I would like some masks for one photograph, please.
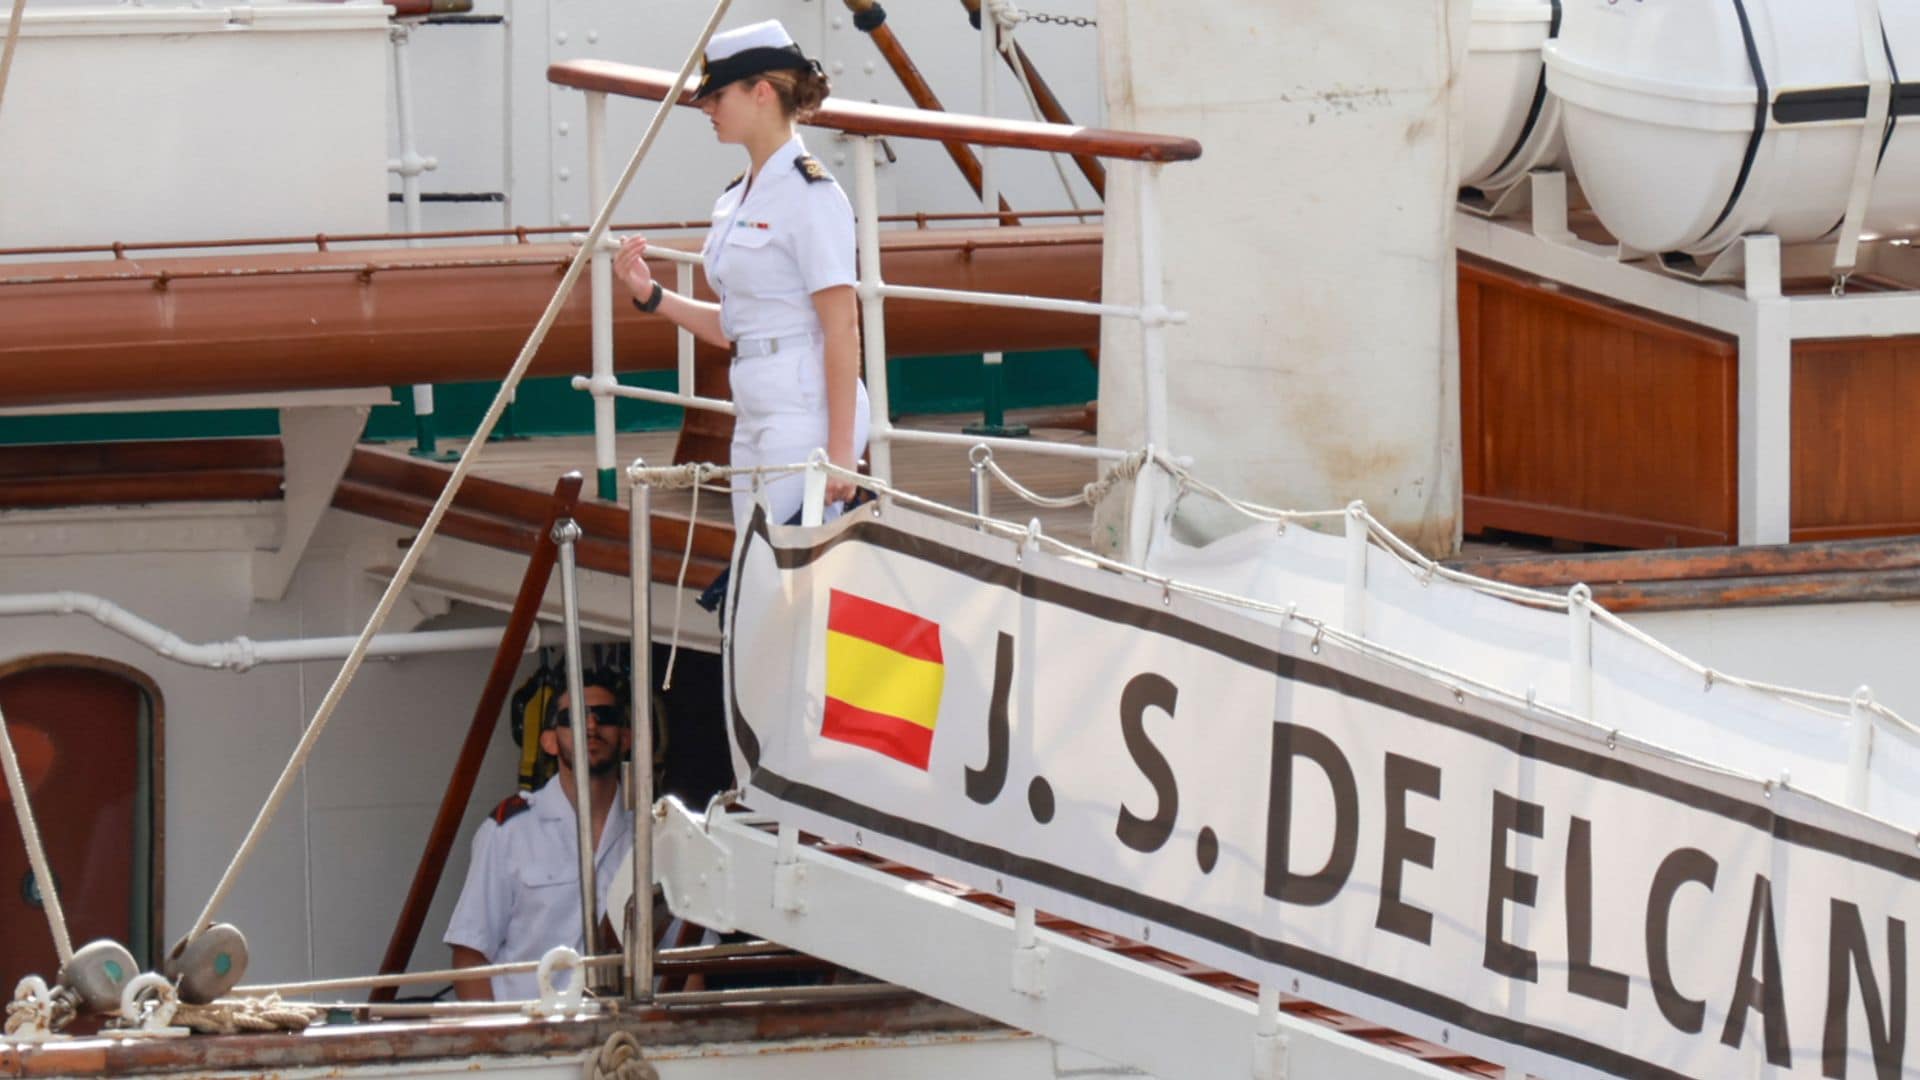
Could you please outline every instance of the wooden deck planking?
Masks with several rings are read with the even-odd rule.
[[[482,450],[474,475],[540,491],[548,491],[557,477],[569,469],[579,469],[588,479],[588,492],[592,491],[595,468],[593,442],[591,436],[558,436],[492,443]],[[893,456],[895,485],[904,491],[963,509],[970,505],[970,473],[967,448],[896,441]],[[1041,495],[1070,495],[1098,477],[1093,462],[1044,454],[1001,451],[995,457],[1014,478]],[[1055,509],[1034,507],[996,483],[991,497],[994,516],[1023,523],[1037,516],[1047,534],[1082,547],[1091,542],[1090,508]],[[623,467],[637,458],[662,463],[671,461],[678,433],[670,430],[619,434],[616,458]],[[957,434],[978,417],[947,415],[904,418],[900,427]],[[1089,446],[1096,445],[1092,434],[1069,428],[1033,426],[1033,440]],[[699,499],[699,519],[726,524],[729,503],[724,493],[704,492]],[[656,510],[684,517],[692,506],[692,494],[687,491],[661,491],[656,497]],[[1042,410],[1027,414],[1009,413],[1009,421],[1035,424],[1054,413]],[[376,448],[381,452],[405,456],[408,444],[394,442]],[[443,441],[443,447],[459,453],[465,446],[461,441]]]

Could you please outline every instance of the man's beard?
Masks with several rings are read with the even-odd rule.
[[[589,773],[591,778],[603,778],[614,775],[618,772],[622,764],[621,760],[614,756],[609,756],[606,760],[590,764]]]

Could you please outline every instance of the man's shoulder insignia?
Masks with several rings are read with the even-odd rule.
[[[746,173],[742,172],[731,179],[723,188],[723,192],[728,191],[739,185],[745,179]]]
[[[500,802],[489,816],[497,825],[504,825],[513,818],[531,809],[531,803],[521,795],[516,794]]]
[[[810,183],[829,181],[833,178],[815,157],[808,155],[803,155],[795,158],[794,165],[797,171]]]

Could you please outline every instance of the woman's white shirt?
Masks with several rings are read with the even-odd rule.
[[[752,184],[742,181],[727,188],[716,202],[704,252],[706,277],[720,300],[722,331],[733,341],[814,333],[821,329],[812,294],[823,289],[857,282],[854,218],[849,201],[833,178],[810,179],[805,167],[806,149],[797,135],[766,160]]]

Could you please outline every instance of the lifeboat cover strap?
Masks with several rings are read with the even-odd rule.
[[[1493,175],[1498,175],[1511,165],[1531,139],[1537,127],[1539,118],[1544,108],[1548,91],[1546,70],[1543,63],[1529,110],[1521,130],[1508,152],[1495,169]],[[1551,41],[1559,36],[1562,19],[1562,0],[1551,0],[1551,14],[1547,38]]]
[[[1765,133],[1771,96],[1763,64],[1760,58],[1750,19],[1743,0],[1731,0],[1740,24],[1756,90],[1756,102],[1754,126],[1741,167],[1730,195],[1721,212],[1706,232],[1710,234],[1718,230],[1730,216],[1743,195]]]

